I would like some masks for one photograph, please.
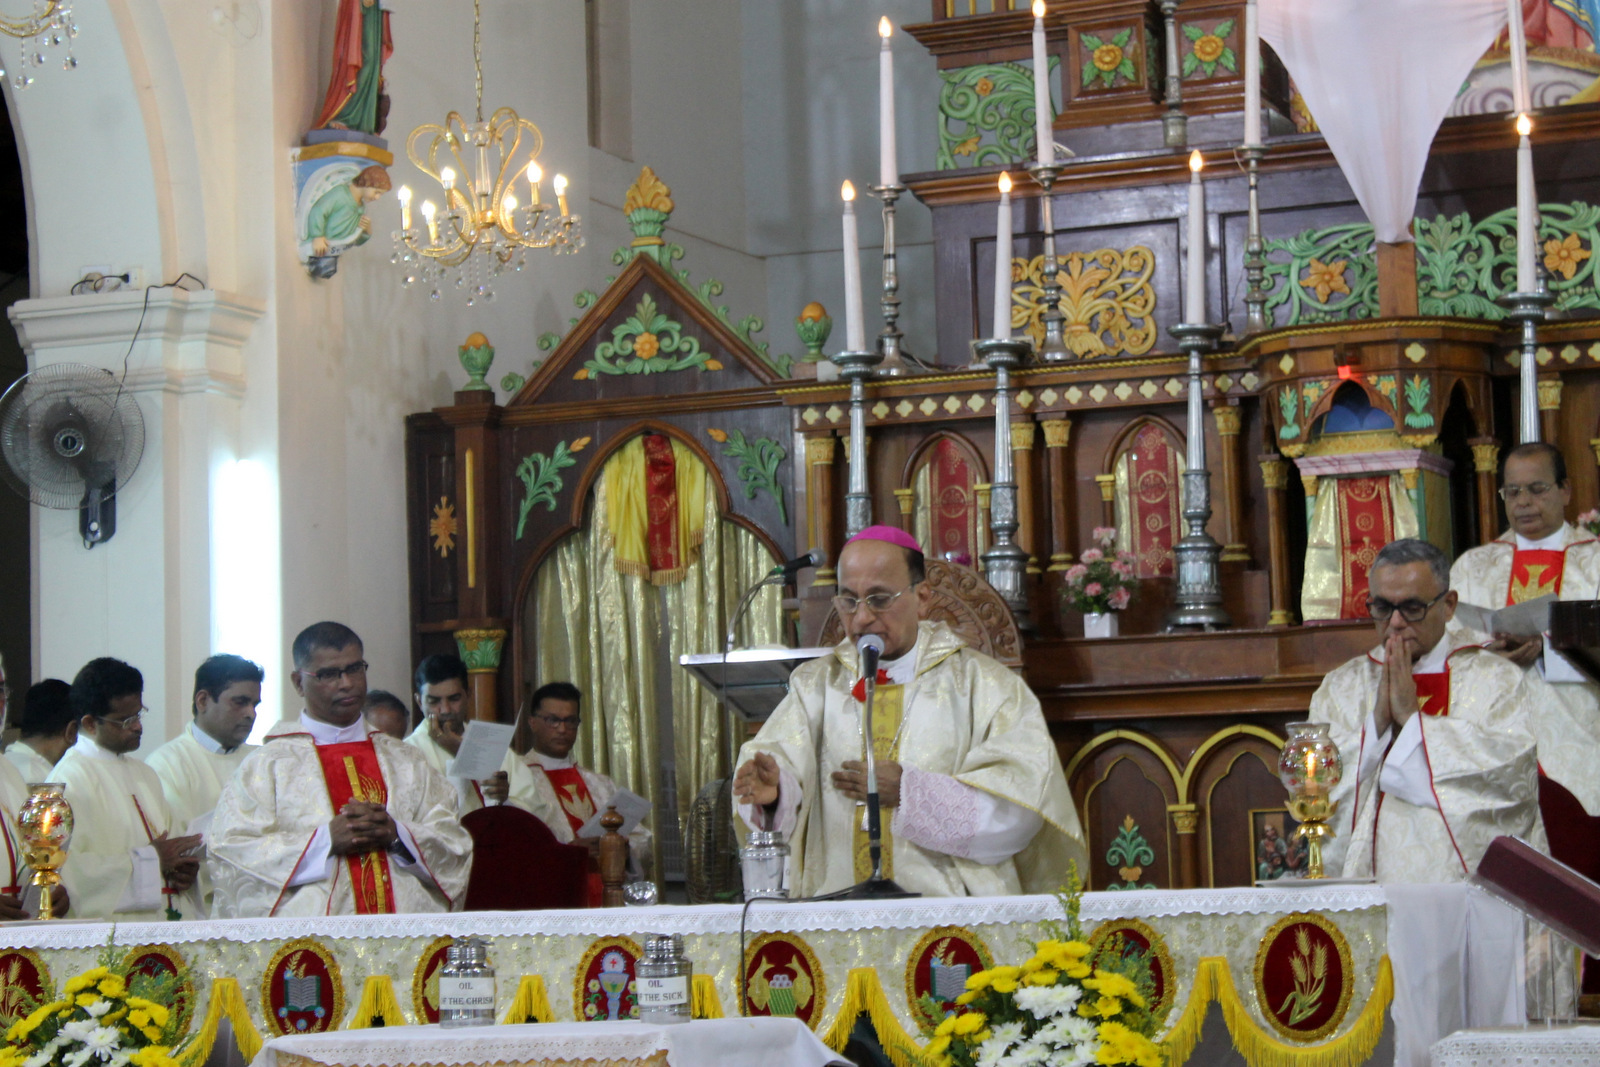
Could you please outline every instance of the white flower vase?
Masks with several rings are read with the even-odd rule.
[[[1089,639],[1117,637],[1119,632],[1117,612],[1108,612],[1098,613],[1090,612],[1084,614],[1084,637]]]

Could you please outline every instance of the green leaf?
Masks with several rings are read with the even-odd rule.
[[[1126,48],[1130,40],[1133,31],[1131,27],[1124,29],[1112,38],[1112,43],[1121,48]]]
[[[1231,48],[1225,48],[1218,61],[1226,70],[1237,73],[1237,66],[1235,54]]]
[[[1201,37],[1205,35],[1204,31],[1200,26],[1190,23],[1184,23],[1181,28],[1184,35],[1191,42],[1198,41]]]
[[[1235,24],[1235,20],[1230,18],[1218,23],[1212,32],[1216,36],[1223,38],[1227,37],[1232,31]]]
[[[1083,87],[1088,88],[1096,78],[1104,75],[1091,63],[1085,65],[1082,74],[1082,81]]]
[[[1182,76],[1187,77],[1193,74],[1200,64],[1198,58],[1191,52],[1184,56],[1181,67]]]
[[[1209,62],[1202,64],[1202,71],[1204,76],[1208,78],[1213,76],[1216,66],[1216,62]]]
[[[1092,51],[1102,46],[1104,42],[1100,37],[1086,33],[1080,34],[1080,40],[1085,47]]]
[[[1118,67],[1115,73],[1126,79],[1130,82],[1136,80],[1136,71],[1131,57],[1124,57],[1122,62]]]

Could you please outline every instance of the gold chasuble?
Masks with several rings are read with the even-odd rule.
[[[875,687],[873,714],[873,747],[875,761],[889,760],[898,761],[903,698],[906,686],[880,684]],[[860,818],[854,825],[854,862],[855,882],[866,881],[872,874],[866,805],[859,804]],[[893,838],[890,828],[893,813],[892,809],[880,809],[882,874],[886,878],[894,878],[894,853]],[[857,758],[865,759],[865,741]]]
[[[1600,541],[1572,525],[1565,523],[1559,533],[1559,547],[1518,550],[1516,534],[1508,530],[1494,541],[1463,553],[1451,567],[1451,586],[1463,601],[1492,609],[1555,592],[1562,600],[1585,600],[1600,595]],[[1556,681],[1543,688],[1532,709],[1534,733],[1538,741],[1540,767],[1546,775],[1569,790],[1591,816],[1600,816],[1600,688],[1587,681]],[[1451,631],[1469,632],[1453,621]]]
[[[906,889],[928,895],[1004,895],[1052,892],[1064,882],[1070,859],[1086,870],[1081,830],[1066,780],[1035,696],[1016,672],[966,646],[944,623],[923,621],[920,626],[913,678],[902,687],[880,686],[875,707],[875,752],[921,771],[943,775],[1038,814],[1043,824],[1026,848],[999,863],[985,863],[924,848],[907,839],[890,842],[888,830],[897,809],[884,809],[886,874],[890,857],[894,879]],[[801,665],[791,676],[789,692],[753,740],[743,745],[736,766],[766,752],[799,784],[800,801],[792,838],[791,892],[802,897],[848,888],[865,876],[863,808],[831,785],[831,774],[845,762],[864,757],[862,705],[853,693],[860,667],[853,643],[845,640],[828,655]]]

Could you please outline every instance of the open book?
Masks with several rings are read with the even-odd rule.
[[[1493,609],[1462,602],[1458,603],[1454,618],[1466,627],[1488,635],[1507,634],[1518,637],[1530,637],[1542,634],[1549,628],[1550,605],[1557,601],[1556,594],[1547,594],[1538,598],[1514,605]]]

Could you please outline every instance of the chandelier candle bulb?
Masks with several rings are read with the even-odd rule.
[[[557,199],[559,213],[563,218],[569,214],[566,195],[567,181],[564,175],[556,174],[553,179],[553,185]]]
[[[411,230],[412,219],[411,214],[411,206],[412,192],[408,186],[402,185],[396,193],[401,207],[402,217],[402,230]]]
[[[854,207],[855,191],[853,184],[847,180],[842,184],[841,193],[843,201],[843,250],[845,285],[846,323],[846,350],[853,352],[865,350],[864,328],[857,220]]]
[[[887,16],[880,18],[878,31],[880,38],[879,68],[880,80],[880,175],[879,184],[886,187],[898,185],[898,170],[896,150],[895,104],[891,42],[892,26]]]
[[[1189,165],[1192,173],[1189,191],[1188,222],[1188,249],[1185,304],[1183,308],[1184,322],[1191,324],[1206,323],[1205,286],[1206,229],[1204,188],[1202,181],[1203,157],[1198,149],[1191,153]]]
[[[432,200],[422,202],[421,210],[425,220],[429,236],[429,246],[438,245],[438,228],[436,218],[436,207]]]
[[[440,171],[439,178],[442,187],[448,192],[453,190],[454,185],[456,178],[456,173],[453,168],[447,167]]]
[[[1052,123],[1053,117],[1049,84],[1049,73],[1044,22],[1046,7],[1044,0],[1033,0],[1032,9],[1034,20],[1032,32],[1032,51],[1036,121],[1037,160],[1040,165],[1051,165],[1055,162]]]
[[[1509,46],[1513,85],[1513,111],[1519,115],[1524,115],[1531,109],[1528,68],[1528,62],[1522,0],[1507,0]]]
[[[527,169],[527,177],[530,188],[530,206],[537,208],[541,205],[540,194],[540,184],[542,180],[542,171],[536,162],[530,162]]]
[[[1530,136],[1533,124],[1525,112],[1516,119],[1519,138],[1516,160],[1517,188],[1517,262],[1516,287],[1518,292],[1531,292],[1537,287],[1537,253],[1540,216],[1536,190]]]
[[[516,232],[515,213],[519,203],[514,195],[507,194],[502,201],[501,216],[501,226]]]
[[[1259,14],[1257,0],[1248,0],[1245,8],[1244,25],[1244,87],[1245,91],[1243,143],[1245,147],[1260,147],[1262,143],[1261,112],[1261,59],[1259,25]]]
[[[1011,338],[1011,291],[1012,229],[1011,180],[1007,172],[1002,172],[998,180],[999,200],[997,216],[995,273],[994,280],[992,338],[1007,340]]]

